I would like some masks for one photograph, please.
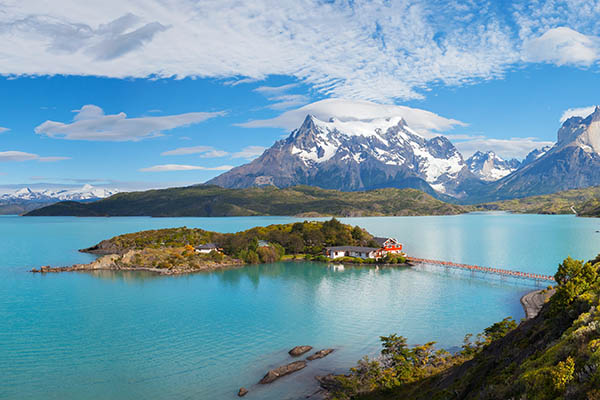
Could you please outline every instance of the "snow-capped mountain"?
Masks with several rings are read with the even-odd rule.
[[[498,156],[492,151],[483,152],[478,151],[465,161],[470,171],[479,178],[485,181],[495,181],[508,175],[519,168],[521,163],[518,159],[505,160]]]
[[[439,192],[457,196],[465,195],[460,186],[467,180],[479,181],[468,169],[461,154],[447,138],[441,136],[430,139],[426,139],[408,127],[405,121],[400,117],[380,119],[342,121],[337,119],[322,121],[309,114],[301,126],[284,139],[277,142],[251,163],[237,167],[213,179],[207,183],[233,188],[267,185],[282,187],[304,184],[340,190],[362,190],[386,187],[413,187],[432,192],[432,188]]]
[[[33,190],[29,188],[23,188],[11,193],[4,194],[0,196],[0,200],[5,201],[28,201],[37,202],[60,201],[70,200],[75,201],[81,201],[105,198],[117,193],[119,191],[100,188],[96,188],[87,184],[79,189],[72,189],[52,190],[48,189],[42,190]]]
[[[549,149],[543,149],[538,153],[531,156],[532,160],[521,168],[490,186],[486,200],[520,197],[532,195],[552,193],[563,190],[582,188],[591,186],[600,185],[600,107],[596,107],[594,112],[585,118],[577,116],[567,119],[559,130],[557,143]]]
[[[520,168],[525,166],[529,164],[538,159],[547,153],[552,147],[553,146],[544,146],[544,147],[537,149],[532,150],[525,158],[522,162],[520,166]]]

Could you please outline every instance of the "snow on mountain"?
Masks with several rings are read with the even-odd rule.
[[[37,202],[60,201],[64,201],[68,200],[75,201],[82,201],[100,199],[108,197],[119,192],[119,191],[93,187],[92,185],[85,184],[81,189],[72,189],[52,190],[48,189],[35,191],[29,188],[23,188],[11,193],[4,194],[0,196],[0,200],[5,202],[10,201],[28,201]]]
[[[520,168],[531,163],[536,160],[545,155],[552,147],[553,146],[544,146],[544,147],[537,149],[532,150],[525,158],[521,164]]]
[[[572,117],[566,120],[558,131],[557,143],[549,149],[546,148],[532,154],[528,163],[509,175],[490,186],[490,191],[484,200],[520,197],[534,195],[552,193],[559,191],[600,185],[600,107],[596,107],[593,113],[585,118],[577,116]]]
[[[461,155],[448,139],[442,136],[427,140],[411,129],[401,117],[341,121],[335,118],[325,122],[309,114],[301,126],[290,134],[288,138],[277,142],[260,157],[250,163],[233,169],[208,182],[226,187],[246,187],[267,184],[272,184],[281,187],[303,184],[342,190],[361,190],[385,187],[414,187],[452,194],[459,194],[458,186],[466,179],[475,179],[468,169]]]
[[[478,151],[465,161],[470,171],[479,178],[486,181],[495,181],[508,175],[519,168],[521,163],[517,159],[505,160],[498,156],[492,151],[483,152]]]

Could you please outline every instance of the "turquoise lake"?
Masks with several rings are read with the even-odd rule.
[[[55,266],[91,261],[93,257],[76,251],[114,235],[146,229],[185,226],[230,233],[260,225],[291,222],[298,219],[283,217],[196,218],[93,218],[1,216],[0,221],[0,399],[235,399],[241,385],[249,389],[248,399],[300,399],[316,391],[315,375],[345,371],[364,355],[375,355],[379,349],[378,336],[396,333],[407,337],[411,345],[436,340],[441,348],[457,349],[466,333],[477,333],[508,315],[520,320],[524,315],[518,298],[536,287],[534,282],[477,275],[437,267],[399,268],[352,267],[300,262],[279,263],[176,277],[161,277],[140,273],[96,273],[30,274],[30,268],[48,264]],[[568,255],[587,260],[600,252],[600,220],[560,216],[514,215],[499,212],[442,217],[392,217],[346,218],[341,221],[360,226],[378,236],[393,236],[402,241],[408,255],[553,275],[558,263]],[[337,349],[331,356],[310,363],[306,369],[269,385],[255,385],[268,369],[291,361],[286,352],[295,345]]]

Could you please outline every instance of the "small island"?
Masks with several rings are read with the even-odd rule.
[[[343,224],[334,218],[325,222],[308,221],[259,227],[236,233],[221,233],[186,227],[144,231],[117,236],[80,251],[102,256],[90,263],[61,267],[44,266],[31,272],[54,272],[108,270],[147,271],[165,275],[174,275],[236,267],[252,264],[269,263],[288,260],[299,260],[364,264],[406,265],[406,256],[402,251],[402,246],[396,239],[375,237],[360,227]]]

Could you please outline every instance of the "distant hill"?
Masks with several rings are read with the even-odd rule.
[[[499,201],[464,207],[470,211],[508,211],[518,213],[545,214],[572,214],[574,208],[579,216],[600,216],[600,185],[582,189],[575,189],[544,195],[533,196],[517,199]],[[598,212],[594,215],[594,207],[595,204],[599,207]]]
[[[68,201],[58,203],[29,212],[26,216],[143,216],[166,217],[195,216],[202,217],[225,216],[280,215],[307,215],[314,216],[323,215],[346,216],[405,215],[453,215],[465,212],[461,206],[445,203],[427,194],[415,189],[380,189],[362,192],[344,192],[305,186],[298,186],[282,189],[270,187],[239,189],[228,189],[210,185],[186,187],[125,193],[120,193],[99,201],[88,203]]]

